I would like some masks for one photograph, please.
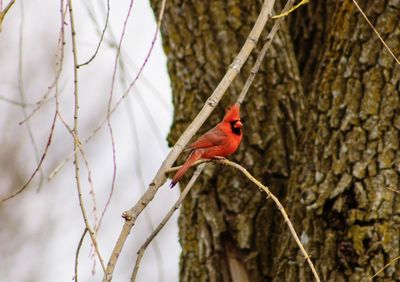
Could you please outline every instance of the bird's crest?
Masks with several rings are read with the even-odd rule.
[[[224,121],[227,122],[235,121],[236,120],[240,120],[240,115],[239,113],[240,109],[240,105],[237,103],[236,103],[229,109],[227,111],[224,117]]]

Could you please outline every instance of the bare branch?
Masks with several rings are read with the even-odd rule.
[[[141,155],[142,151],[140,147],[140,142],[139,138],[140,134],[138,130],[134,116],[134,112],[133,107],[131,100],[131,96],[127,96],[125,103],[127,115],[129,122],[131,130],[134,145],[137,156],[136,159],[136,164],[135,166],[137,175],[139,176],[138,179],[140,182],[140,188],[144,194],[146,187],[146,183],[141,164],[142,164]],[[153,244],[153,248],[155,253],[156,260],[155,262],[158,269],[158,282],[164,282],[163,261],[163,257],[160,250],[160,246],[156,239]],[[154,228],[154,226],[149,210],[144,212],[145,220],[149,227],[151,232]],[[121,76],[120,80],[121,80],[122,85],[126,85],[125,76]],[[124,66],[121,61],[121,71],[124,72],[125,70]],[[139,98],[141,93],[137,93]]]
[[[273,7],[275,1],[271,1],[265,0],[259,15],[247,39],[239,53],[233,61],[225,75],[220,82],[199,113],[177,141],[175,145],[171,150],[167,157],[163,162],[153,180],[146,191],[134,206],[129,210],[124,212],[123,215],[125,222],[114,248],[108,263],[106,273],[103,278],[103,282],[110,281],[117,261],[126,240],[138,216],[152,199],[162,184],[166,181],[165,170],[171,167],[185,146],[209,116],[224,94],[229,86],[239,73],[243,65],[256,45],[260,35],[263,30],[266,23],[270,17]],[[293,4],[293,0],[288,1]]]
[[[387,189],[396,193],[400,194],[400,190],[395,189],[391,187],[384,187]]]
[[[60,32],[58,40],[58,46],[57,51],[55,55],[56,59],[56,69],[55,76],[52,82],[40,100],[35,103],[35,107],[30,114],[26,116],[23,120],[19,122],[20,125],[28,121],[34,114],[40,110],[42,105],[51,100],[53,97],[47,97],[55,87],[55,92],[54,98],[58,95],[58,85],[59,81],[62,71],[64,58],[65,32],[64,26],[66,14],[66,9],[64,9],[64,2],[65,1],[61,0],[61,6],[60,10],[61,16],[61,25]],[[59,111],[58,108],[57,106],[57,111]],[[56,106],[58,103],[56,101]],[[68,3],[65,4],[68,5]]]
[[[117,169],[116,155],[115,142],[110,118],[111,114],[113,95],[116,76],[118,63],[119,61],[120,53],[127,26],[128,20],[129,20],[133,5],[134,0],[131,0],[126,17],[124,21],[122,32],[118,45],[114,63],[113,73],[112,77],[111,86],[107,108],[107,125],[109,132],[111,141],[113,164],[113,173],[112,178],[111,187],[108,198],[100,217],[98,228],[100,228],[103,219],[106,212],[111,201],[112,196],[114,192]]]
[[[171,217],[175,211],[179,208],[181,204],[198,178],[203,170],[206,164],[204,163],[199,165],[186,186],[180,195],[180,196],[174,205],[165,216],[157,227],[150,236],[146,239],[145,243],[141,246],[137,254],[138,254],[132,275],[131,282],[135,281],[139,269],[140,263],[145,251],[148,246],[157,235],[159,232],[165,225]]]
[[[0,204],[16,196],[25,190],[29,185],[34,177],[40,169],[43,162],[46,156],[51,143],[55,125],[56,123],[57,111],[54,116],[50,132],[47,143],[41,158],[36,168],[28,180],[19,190],[12,194],[0,200]]]
[[[155,42],[157,37],[159,28],[162,20],[165,8],[166,0],[162,0],[161,7],[157,23],[157,27],[152,40],[150,48],[146,56],[144,61],[135,77],[127,89],[124,93],[119,99],[108,113],[104,120],[100,124],[84,142],[85,144],[89,142],[109,119],[110,117],[116,110],[128,94],[139,78],[146,65],[154,47]],[[72,152],[69,156],[60,163],[50,174],[48,178],[50,180],[57,174],[72,157],[75,152]],[[119,52],[117,49],[117,56]]]
[[[253,83],[255,77],[259,70],[261,63],[262,62],[264,58],[266,53],[270,47],[272,43],[272,40],[278,30],[281,23],[283,19],[283,17],[279,17],[276,21],[266,39],[266,41],[263,46],[252,68],[243,88],[242,89],[240,94],[237,100],[237,103],[242,104],[252,83]],[[282,11],[282,14],[284,14],[291,10],[292,3],[289,0]]]
[[[79,241],[76,252],[75,259],[75,266],[74,271],[75,269],[74,281],[77,282],[78,282],[78,262],[80,250],[85,236],[88,230],[85,226],[85,228],[84,231]]]
[[[258,187],[261,191],[266,193],[268,197],[272,199],[281,213],[285,220],[286,224],[287,224],[292,235],[304,256],[308,263],[314,276],[316,281],[320,281],[318,274],[307,252],[301,242],[284,208],[277,197],[272,193],[268,187],[264,185],[260,182],[254,177],[244,168],[238,164],[229,160],[225,159],[226,160],[215,160],[213,161],[223,165],[227,165],[235,168],[242,172],[246,177]]]
[[[400,256],[398,256],[392,260],[382,268],[378,271],[372,276],[368,279],[372,280],[389,266],[395,262],[399,259],[400,259]]]
[[[0,95],[0,100],[1,100],[15,106],[24,107],[30,107],[38,105],[36,103],[32,103],[26,102],[23,103],[19,101],[8,98],[5,96]]]
[[[109,1],[111,0],[107,0],[107,11],[105,23],[104,27],[102,31],[101,36],[95,51],[93,55],[92,55],[90,59],[83,63],[78,65],[78,68],[83,66],[87,65],[93,61],[95,57],[96,57],[104,38],[105,32],[107,28],[109,20],[110,9],[110,5]]]
[[[20,20],[19,35],[19,39],[18,62],[18,87],[21,104],[25,104],[26,98],[24,87],[23,70],[23,63],[24,37],[23,33],[24,29],[24,21],[25,19],[23,2],[20,2],[21,14]],[[25,125],[26,130],[35,155],[36,161],[38,163],[40,162],[40,158],[38,146],[33,134],[33,131],[30,123],[28,121]],[[44,176],[41,166],[39,166],[39,182],[37,190],[40,191],[43,184]],[[21,105],[22,112],[25,119],[27,118],[27,111],[25,106]]]
[[[282,13],[278,15],[273,16],[272,19],[279,19],[285,17],[297,9],[301,6],[305,4],[309,3],[309,0],[303,0],[300,2],[290,9],[289,9],[286,11],[282,11]]]
[[[15,2],[17,0],[11,0],[8,4],[4,9],[0,11],[0,33],[2,30],[2,24],[5,16],[8,12],[9,10]]]
[[[198,167],[187,186],[191,183],[193,179],[197,179],[198,175],[203,169],[205,162],[214,162],[218,164],[225,165],[232,167],[239,170],[245,176],[258,187],[260,191],[267,194],[268,198],[272,199],[284,218],[285,221],[293,237],[308,263],[311,269],[316,281],[320,281],[318,274],[307,252],[301,242],[283,206],[280,202],[278,198],[272,193],[268,187],[264,185],[248,172],[245,168],[238,164],[234,162],[230,161],[226,159],[214,159],[212,160],[204,160],[201,162],[197,162],[197,164],[202,163]],[[134,281],[139,267],[139,265],[145,250],[152,240],[158,233],[162,228],[168,220],[172,214],[179,206],[190,190],[186,187],[177,202],[174,206],[168,213],[157,228],[145,242],[141,247],[138,252],[138,257],[135,265],[135,269],[131,281]],[[179,167],[172,168],[175,170],[179,169]]]
[[[400,61],[399,60],[394,54],[390,48],[386,43],[379,33],[373,25],[369,20],[368,18],[362,9],[361,9],[356,0],[353,0],[353,2],[356,6],[359,11],[370,26],[376,34],[382,43],[389,52],[396,62],[400,65]]]
[[[87,216],[82,197],[79,169],[79,155],[80,143],[78,137],[78,122],[79,104],[78,81],[78,69],[76,39],[76,34],[74,21],[74,17],[72,5],[72,0],[68,0],[71,29],[72,45],[73,58],[74,66],[74,99],[75,97],[74,106],[74,126],[72,131],[73,135],[74,145],[74,155],[75,175],[76,183],[78,194],[79,202],[81,210],[85,225],[88,230],[97,255],[102,267],[102,268],[105,273],[105,267],[104,262],[100,254],[97,242],[94,231],[91,228]]]

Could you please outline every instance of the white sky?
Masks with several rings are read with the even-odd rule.
[[[45,180],[41,192],[37,193],[38,179],[23,193],[0,207],[0,275],[4,281],[71,281],[74,273],[74,260],[76,247],[84,227],[83,221],[79,207],[72,162],[68,162],[61,172],[50,182]],[[116,189],[98,237],[101,252],[106,263],[123,224],[121,213],[133,205],[151,180],[169,150],[165,141],[172,119],[171,91],[166,69],[166,59],[161,47],[161,38],[158,37],[152,54],[141,77],[130,94],[130,106],[123,102],[111,119],[116,144],[117,170]],[[0,37],[0,96],[19,101],[18,72],[20,29],[22,21],[22,67],[23,89],[27,102],[33,103],[40,99],[53,79],[55,54],[60,26],[59,13],[59,1],[49,0],[17,0],[5,19]],[[80,137],[83,141],[105,116],[116,50],[103,43],[97,58],[88,66],[82,67],[79,72],[80,118]],[[114,102],[124,93],[120,78],[124,77],[131,82],[150,47],[155,28],[155,18],[147,0],[135,0],[122,49],[122,59],[127,67],[127,75],[118,71],[114,93]],[[0,164],[2,171],[12,163],[16,167],[14,171],[28,178],[36,166],[35,155],[25,127],[17,123],[24,119],[21,108],[0,100],[0,126],[3,132],[0,155],[13,161]],[[178,197],[178,188],[171,190],[163,186],[150,206],[150,215],[142,214],[128,239],[115,270],[114,281],[126,281],[130,279],[136,252],[150,232],[149,216],[155,226]],[[154,247],[150,246],[144,257],[137,281],[177,281],[180,247],[178,242],[176,214],[157,238],[162,263],[160,267],[155,254]],[[90,164],[99,214],[106,201],[110,189],[113,170],[111,140],[106,126],[92,142],[84,147]],[[73,0],[76,22],[79,63],[87,60],[95,50],[99,37],[82,1]],[[73,121],[73,81],[69,21],[67,17],[66,36],[67,40],[64,68],[60,81],[61,93],[61,112],[70,126]],[[53,142],[43,166],[43,171],[45,178],[71,151],[74,141],[59,121],[54,132]],[[54,101],[50,101],[29,120],[40,155],[44,150],[55,108]],[[100,265],[96,261],[96,275],[91,275],[92,263],[89,237],[86,237],[80,254],[79,267],[80,281],[100,281],[102,272]],[[111,1],[110,28],[119,39],[130,1]],[[93,223],[93,214],[86,169],[81,162],[81,176],[86,207]],[[100,5],[105,6],[105,1],[89,0],[102,30],[105,18]],[[13,173],[2,173],[0,183],[0,197],[7,194]],[[108,32],[105,40],[110,41],[111,37]],[[27,107],[27,113],[31,112],[34,107]],[[3,0],[3,7],[9,2]],[[18,144],[17,151],[12,150]]]

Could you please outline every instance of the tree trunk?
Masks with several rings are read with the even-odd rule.
[[[289,16],[288,26],[282,25],[264,61],[241,110],[244,121],[244,139],[240,148],[231,158],[245,167],[280,198],[312,258],[323,281],[364,281],[399,254],[399,195],[391,190],[397,188],[400,165],[399,142],[400,117],[399,102],[399,67],[359,13],[352,1],[330,1],[312,1]],[[209,165],[183,204],[179,222],[182,249],[180,275],[182,281],[312,281],[311,273],[275,205],[233,169]],[[184,1],[172,0],[168,2],[161,31],[172,83],[175,117],[169,140],[172,145],[202,106],[221,78],[244,42],[260,10],[261,1],[240,0],[222,1]],[[358,1],[370,19],[398,57],[400,53],[400,1]],[[222,118],[224,108],[235,101],[257,55],[257,49],[244,67],[213,115],[203,127],[203,133]],[[381,281],[400,279],[400,271],[394,263],[379,275]],[[156,12],[160,2],[152,0]],[[270,22],[262,38],[266,36],[272,24]],[[275,8],[279,11],[282,3],[277,3]]]

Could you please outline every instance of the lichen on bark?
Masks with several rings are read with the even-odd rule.
[[[399,145],[400,113],[399,106],[400,70],[350,0],[338,1],[313,1],[288,16],[288,25],[283,25],[265,59],[242,108],[244,123],[244,140],[239,150],[232,158],[248,169],[281,199],[313,260],[323,281],[364,281],[400,253],[399,239],[399,195],[386,188],[396,189],[399,185],[400,160]],[[232,249],[236,258],[244,266],[251,281],[313,281],[307,265],[274,206],[254,186],[230,169],[209,165],[183,204],[179,220],[181,249],[180,281],[232,281],[228,257]],[[215,87],[248,35],[261,6],[261,1],[239,0],[219,1],[184,1],[172,0],[167,2],[166,14],[161,28],[173,93],[175,111],[173,124],[168,140],[172,145],[196,114]],[[399,0],[357,1],[398,57],[400,53],[400,23],[396,17],[400,12]],[[215,112],[201,130],[199,135],[218,122],[224,111],[237,97],[259,50],[257,49],[246,64]],[[400,269],[393,265],[379,275],[378,281],[400,280]],[[151,0],[153,6],[157,12],[158,1]],[[269,25],[262,38],[268,33]]]

